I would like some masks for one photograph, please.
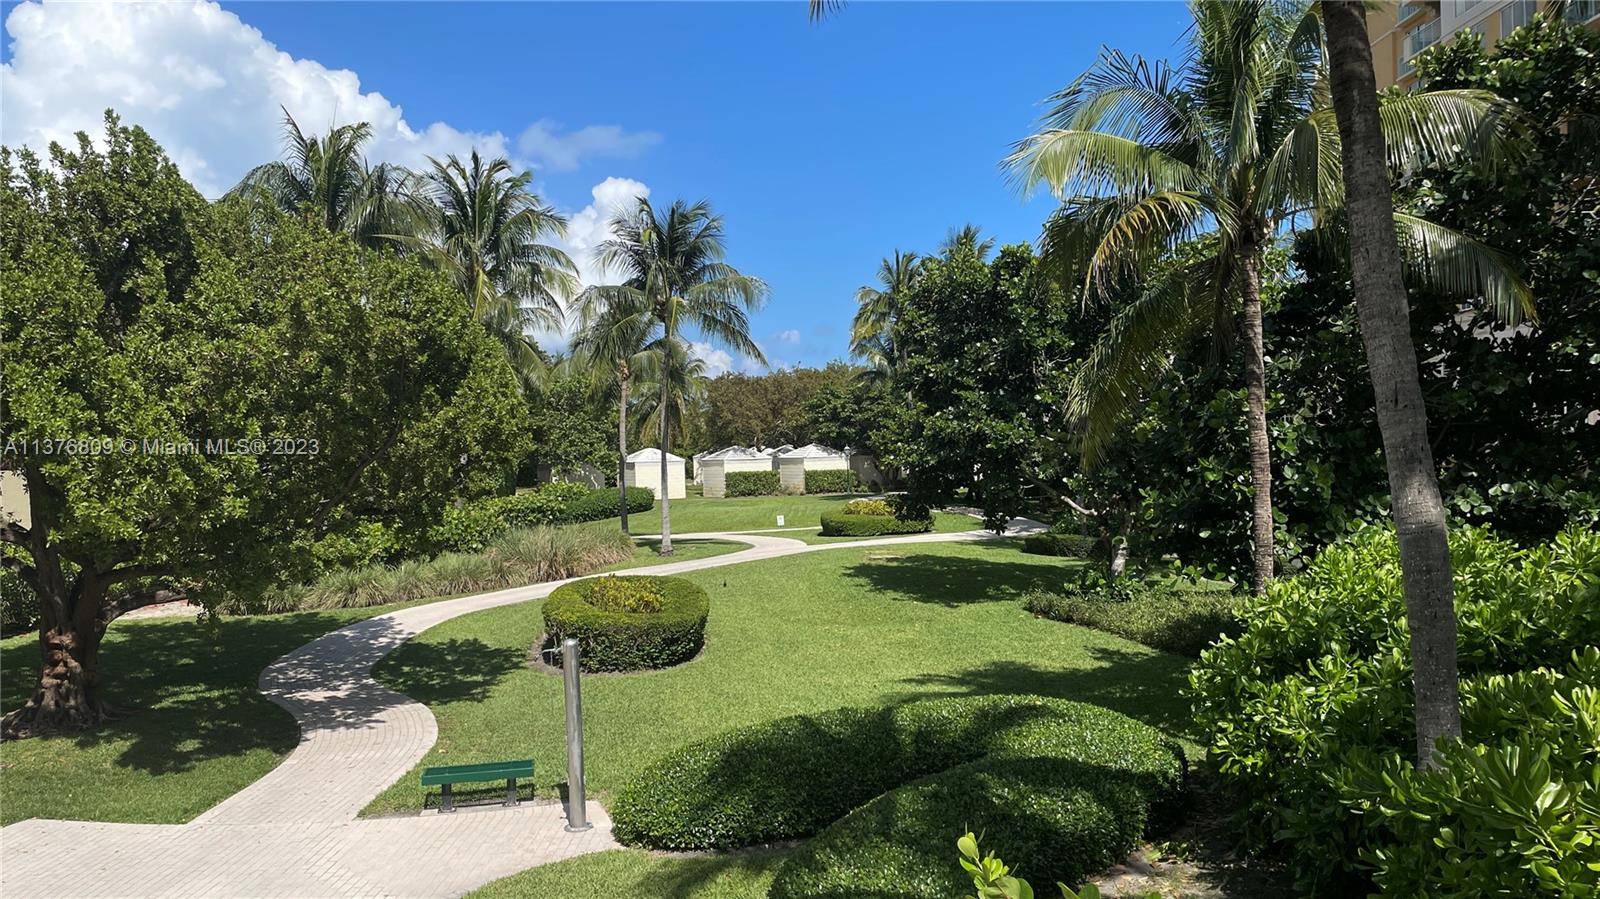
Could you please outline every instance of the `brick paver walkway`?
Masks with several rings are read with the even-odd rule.
[[[0,829],[0,894],[9,899],[88,897],[436,897],[461,895],[489,881],[526,868],[616,846],[605,809],[593,801],[586,804],[592,831],[565,833],[565,809],[560,803],[525,803],[515,808],[469,807],[448,815],[432,813],[365,819],[355,817],[369,801],[421,761],[437,738],[436,722],[427,707],[378,684],[369,675],[374,664],[393,649],[426,629],[460,615],[545,596],[562,582],[551,582],[428,604],[381,615],[327,634],[274,661],[260,676],[260,690],[295,716],[302,729],[300,744],[271,773],[184,825],[145,825],[30,819]],[[860,546],[981,539],[980,531],[808,545],[793,539],[755,534],[696,534],[683,537],[732,537],[751,548],[714,557],[649,567],[650,573],[673,574],[799,553]],[[1018,530],[1033,530],[1038,524],[1018,519]]]

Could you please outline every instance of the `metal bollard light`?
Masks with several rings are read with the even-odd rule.
[[[568,822],[564,829],[568,832],[578,832],[590,830],[593,826],[587,822],[585,781],[584,777],[581,696],[579,677],[580,652],[577,640],[568,638],[561,643],[565,693],[568,783]]]

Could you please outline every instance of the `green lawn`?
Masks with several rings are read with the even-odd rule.
[[[1029,587],[1057,585],[1076,561],[1022,554],[1012,541],[837,549],[691,574],[713,597],[705,652],[691,663],[659,672],[588,677],[585,682],[587,770],[591,792],[603,799],[661,753],[680,744],[741,724],[845,705],[871,705],[941,694],[1034,693],[1078,699],[1118,709],[1180,737],[1187,715],[1180,692],[1188,662],[1106,634],[1033,618],[1020,608],[1019,595]],[[537,763],[536,787],[549,796],[564,779],[562,689],[558,678],[526,667],[527,650],[542,628],[537,601],[463,616],[426,632],[379,664],[378,680],[430,705],[439,723],[439,740],[422,765],[449,764],[531,755]],[[408,774],[368,806],[368,814],[419,808],[424,798],[415,774]],[[451,671],[473,670],[489,685],[466,696],[451,687]]]
[[[817,495],[708,498],[693,495],[669,501],[674,534],[719,531],[750,531],[780,528],[820,527],[821,513],[837,510],[853,497],[846,495]],[[660,508],[659,503],[653,509],[629,516],[630,531],[637,534],[660,534]],[[981,526],[977,520],[967,516],[938,513],[935,530],[966,530]],[[595,524],[616,528],[619,521],[614,517]],[[781,535],[803,537],[800,532],[789,532]],[[782,526],[776,522],[780,514],[785,520]]]
[[[590,899],[685,899],[764,899],[784,852],[742,853],[709,857],[672,857],[632,850],[616,850],[589,855],[531,869],[494,882],[470,894],[473,899],[544,899],[569,896]]]
[[[674,540],[672,561],[676,562],[721,555],[749,548],[749,544],[726,540]],[[604,568],[601,572],[612,572],[663,563],[657,551],[660,543],[659,538],[641,540],[632,559]]]
[[[297,743],[299,730],[291,716],[256,692],[260,671],[275,658],[335,628],[397,607],[385,607],[225,619],[210,627],[187,617],[121,621],[111,625],[101,653],[110,701],[125,711],[127,716],[86,734],[0,743],[0,825],[34,816],[122,822],[184,823],[269,772]],[[7,711],[24,703],[36,684],[39,660],[35,634],[0,640],[0,707]]]

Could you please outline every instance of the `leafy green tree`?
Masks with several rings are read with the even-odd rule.
[[[881,431],[897,414],[898,405],[894,400],[889,385],[873,379],[850,377],[820,387],[805,403],[805,415],[811,423],[811,433],[815,442],[841,449],[847,446],[862,452],[877,454]]]
[[[662,430],[661,414],[664,407],[668,418],[666,429],[682,446],[689,440],[704,407],[707,391],[706,362],[692,355],[685,343],[664,345],[662,351],[647,354],[637,374],[644,390],[636,404],[636,419],[644,433]],[[661,405],[664,397],[667,405]]]
[[[537,469],[546,465],[555,475],[591,467],[603,472],[615,468],[617,457],[611,445],[609,400],[604,391],[596,390],[595,379],[585,370],[572,364],[570,358],[557,362],[538,390],[525,392],[529,414],[532,451],[523,461],[519,484],[531,484]]]
[[[647,332],[646,348],[655,354],[669,352],[686,342],[686,328],[763,363],[765,357],[749,335],[748,312],[758,308],[768,293],[763,281],[743,274],[725,262],[724,221],[703,201],[692,204],[679,200],[660,213],[642,196],[634,207],[621,210],[610,221],[613,237],[602,244],[597,259],[605,269],[622,273],[623,284],[590,287],[590,301],[610,319],[609,331],[623,336]],[[662,523],[659,554],[672,555],[667,466],[662,465],[660,491]],[[658,438],[662,452],[669,452],[668,416],[661,416]],[[670,407],[670,379],[660,379],[660,406]]]
[[[148,135],[108,116],[103,152],[80,133],[76,151],[52,147],[48,165],[29,152],[0,151],[0,368],[7,389],[0,410],[4,467],[24,477],[31,520],[0,523],[5,563],[39,596],[41,672],[33,697],[4,720],[8,737],[93,725],[109,713],[97,651],[108,622],[173,586],[206,605],[304,571],[307,543],[376,522],[414,536],[436,521],[448,499],[496,476],[525,452],[522,404],[496,349],[442,278],[408,261],[361,251],[348,237],[279,213],[247,217],[233,204],[213,208],[191,187]]]
[[[541,241],[565,234],[566,220],[530,190],[531,172],[514,173],[505,157],[484,160],[475,149],[465,162],[452,154],[444,160],[430,159],[430,168],[417,177],[410,204],[417,224],[412,232],[401,237],[403,245],[417,249],[449,275],[475,316],[504,347],[504,354],[526,389],[531,386],[545,369],[544,359],[530,332],[557,327],[561,322],[561,301],[572,296],[577,290],[576,267],[562,250]]]
[[[1264,0],[1201,0],[1192,4],[1191,54],[1181,69],[1108,50],[1091,69],[1055,96],[1043,130],[1021,142],[1007,162],[1024,186],[1048,185],[1063,201],[1044,229],[1046,266],[1090,297],[1115,293],[1120,285],[1137,284],[1141,296],[1121,308],[1077,380],[1070,403],[1084,431],[1083,452],[1090,463],[1097,458],[1125,412],[1170,358],[1173,344],[1204,330],[1225,346],[1237,338],[1243,349],[1253,501],[1254,586],[1259,592],[1274,573],[1272,474],[1262,322],[1261,263],[1280,229],[1302,218],[1321,219],[1343,205],[1337,128],[1323,85],[1322,30],[1314,2],[1275,3]],[[1391,165],[1448,164],[1469,152],[1487,158],[1499,151],[1507,106],[1485,91],[1426,91],[1391,98],[1382,111]],[[1485,299],[1507,320],[1514,321],[1526,307],[1526,294],[1497,253],[1461,234],[1409,215],[1396,215],[1420,280]],[[1214,237],[1211,254],[1187,266],[1167,266],[1159,280],[1146,277],[1180,245],[1206,233]]]
[[[914,286],[924,262],[916,253],[895,250],[893,256],[882,259],[877,277],[880,286],[864,285],[857,290],[855,297],[858,307],[852,322],[849,348],[852,356],[863,360],[869,365],[865,374],[878,380],[890,379],[900,358],[894,334],[903,301]]]
[[[281,210],[335,232],[347,234],[364,246],[375,247],[387,242],[387,236],[410,228],[403,190],[408,174],[403,168],[383,163],[371,167],[361,155],[361,148],[371,137],[370,125],[362,122],[330,127],[325,135],[306,135],[285,108],[284,125],[285,159],[262,164],[250,170],[228,195]]]
[[[862,370],[839,362],[832,362],[821,368],[799,367],[768,372],[763,374],[725,373],[708,382],[706,401],[706,434],[709,446],[716,449],[731,445],[751,445],[774,446],[785,444],[801,445],[812,442],[827,442],[820,437],[807,404],[818,392],[857,376]]]

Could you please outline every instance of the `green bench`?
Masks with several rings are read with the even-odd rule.
[[[534,771],[534,762],[530,759],[510,761],[425,768],[421,775],[421,783],[424,788],[436,785],[440,786],[440,813],[455,811],[452,802],[452,784],[506,780],[506,806],[518,805],[516,778],[532,778]]]

